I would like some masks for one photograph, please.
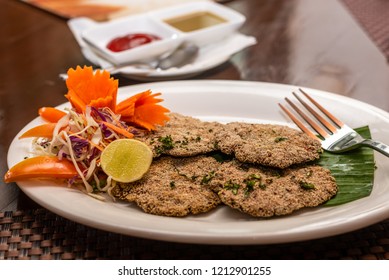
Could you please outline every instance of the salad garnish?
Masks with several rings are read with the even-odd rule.
[[[24,160],[9,169],[4,178],[5,183],[38,178],[57,178],[67,179],[68,185],[80,187],[85,192],[93,196],[102,192],[108,192],[116,183],[111,177],[104,173],[100,165],[100,155],[107,145],[118,139],[131,139],[134,135],[156,129],[156,127],[164,125],[170,118],[165,114],[170,111],[158,103],[164,100],[157,97],[162,93],[153,93],[149,90],[137,94],[117,103],[118,81],[112,78],[107,71],[94,71],[92,67],[83,67],[77,66],[76,69],[69,69],[66,83],[68,91],[65,97],[69,100],[71,107],[64,110],[50,107],[42,107],[38,112],[45,123],[32,128],[23,133],[19,138],[26,138],[33,137],[33,152],[36,156]]]

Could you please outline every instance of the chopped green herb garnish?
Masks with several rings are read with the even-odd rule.
[[[166,151],[174,148],[173,140],[171,136],[170,135],[163,137],[159,137],[158,140],[162,145],[156,147],[155,149],[157,154],[161,154]]]
[[[169,135],[164,137],[159,137],[158,140],[160,142],[163,144],[163,148],[167,150],[170,149],[172,149],[174,147],[173,142],[173,140],[171,136]]]
[[[254,185],[255,187],[256,181],[252,180],[248,180],[250,181],[245,181],[247,189],[248,188],[249,188],[253,189]]]
[[[233,194],[237,195],[238,190],[241,186],[239,184],[235,183],[233,183],[230,179],[228,182],[224,184],[224,188],[228,190],[231,190]]]
[[[305,182],[306,181],[300,181],[299,183],[300,187],[302,187],[304,189],[315,189],[315,188],[314,184]]]
[[[198,176],[196,175],[192,175],[191,178],[192,181],[195,181],[196,180]]]
[[[251,183],[246,183],[245,194],[245,196],[247,196],[254,190],[254,186],[255,182],[251,181],[248,181]]]
[[[252,174],[248,177],[251,179],[253,179],[260,180],[261,178],[262,177],[258,174]]]
[[[250,174],[244,181],[245,185],[246,183],[245,194],[246,196],[251,192],[254,190],[254,187],[258,182],[258,186],[262,189],[266,188],[265,187],[265,183],[264,185],[261,181],[261,175],[257,174]]]
[[[277,137],[276,137],[274,141],[277,143],[283,141],[288,140],[288,138],[287,137],[279,136]]]
[[[206,184],[210,182],[214,177],[215,175],[215,171],[212,171],[210,172],[206,175],[204,175],[201,181],[201,184]]]

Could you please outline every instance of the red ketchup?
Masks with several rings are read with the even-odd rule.
[[[161,38],[155,35],[139,33],[140,34],[130,34],[120,37],[115,38],[108,43],[107,46],[108,49],[114,52],[119,52],[136,47],[146,44],[147,44],[153,41],[160,40]]]

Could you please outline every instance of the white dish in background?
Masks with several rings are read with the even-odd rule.
[[[242,26],[246,19],[243,15],[234,10],[222,5],[211,2],[194,2],[175,6],[168,8],[150,12],[149,16],[154,19],[159,20],[162,24],[176,33],[184,40],[190,41],[201,47],[211,43],[217,42],[237,31]],[[223,21],[208,20],[215,23],[205,28],[201,28],[190,31],[183,31],[169,24],[168,22],[173,20],[193,18],[195,16],[199,14],[210,13],[207,15],[213,15]],[[203,19],[202,22],[206,22],[208,19]]]
[[[88,29],[83,32],[82,37],[89,46],[100,55],[114,64],[118,65],[130,62],[141,61],[146,61],[162,55],[176,48],[182,41],[174,31],[162,25],[158,22],[151,18],[143,15],[132,16],[105,23],[96,23],[94,27]],[[107,48],[108,43],[115,38],[117,38],[131,33],[135,34],[150,34],[159,36],[162,39],[127,50],[116,52],[112,51]]]
[[[74,221],[100,229],[133,236],[176,242],[218,244],[266,244],[291,242],[326,237],[351,231],[379,222],[389,217],[389,159],[375,152],[376,169],[374,187],[370,196],[342,205],[331,207],[319,207],[298,212],[288,216],[269,219],[256,219],[224,206],[218,208],[206,214],[181,218],[165,217],[146,214],[134,205],[126,203],[102,202],[52,181],[22,181],[17,184],[32,199],[52,212]],[[197,80],[199,81],[181,81],[144,84],[120,88],[118,96],[120,100],[147,89],[162,93],[163,105],[172,111],[209,120],[226,122],[233,121],[243,121],[261,123],[274,123],[294,126],[279,109],[277,103],[284,102],[284,97],[289,96],[296,86],[254,82]],[[312,89],[305,90],[338,117],[353,127],[369,125],[373,138],[389,143],[389,113],[367,104],[350,98]],[[8,153],[8,165],[12,166],[28,155],[31,148],[31,139],[18,139],[19,135],[28,129],[42,122],[38,117],[25,127],[15,138],[11,144]],[[59,108],[69,107],[69,103],[59,106]]]
[[[81,36],[90,47],[105,59],[116,65],[121,65],[132,62],[138,62],[149,61],[169,52],[173,50],[184,40],[190,41],[201,47],[220,40],[230,35],[238,30],[245,21],[245,17],[239,13],[222,5],[207,1],[205,2],[196,2],[179,5],[175,5],[167,8],[133,16],[124,17],[107,22],[101,23],[95,22],[95,24],[82,32]],[[183,16],[201,12],[206,12],[211,13],[224,20],[224,22],[197,30],[190,32],[182,32],[165,22],[173,17]],[[118,52],[114,52],[107,48],[107,44],[113,39],[130,34],[138,34],[141,33],[147,33],[161,37],[161,40],[156,41],[126,50]]]
[[[232,55],[244,49],[257,43],[256,39],[254,37],[245,35],[240,33],[234,33],[219,41],[200,48],[197,58],[191,63],[179,68],[176,67],[164,70],[160,69],[148,69],[130,66],[120,68],[116,73],[119,73],[123,76],[134,80],[143,81],[158,81],[172,79],[180,79],[192,77],[217,66],[229,60]],[[101,68],[110,68],[114,65],[100,56],[98,56],[82,38],[81,36],[84,31],[94,27],[97,23],[87,18],[76,18],[68,21],[68,25],[78,43],[85,58]]]

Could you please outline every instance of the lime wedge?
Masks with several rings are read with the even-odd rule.
[[[132,139],[120,139],[112,142],[104,149],[101,155],[101,166],[104,172],[114,180],[120,182],[126,183],[135,181],[141,179],[148,170],[151,164],[153,157],[151,149],[144,143],[140,141]]]

